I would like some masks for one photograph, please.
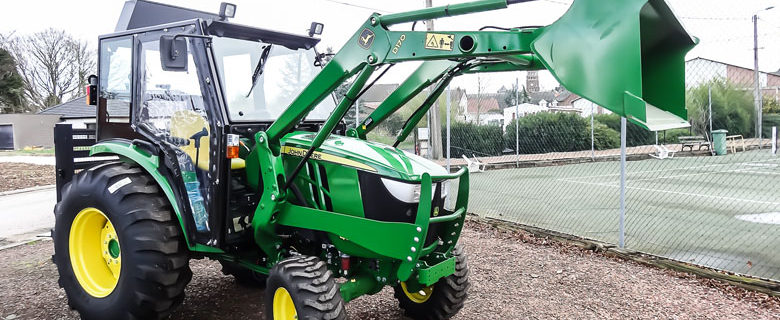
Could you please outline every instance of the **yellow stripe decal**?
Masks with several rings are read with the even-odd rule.
[[[373,172],[377,170],[363,163],[356,161],[333,155],[316,151],[312,154],[311,159],[316,160],[334,163],[351,167]],[[306,149],[287,146],[283,146],[281,149],[281,154],[286,154],[292,156],[300,157],[304,157],[308,150]]]

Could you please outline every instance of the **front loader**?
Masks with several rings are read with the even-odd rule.
[[[496,31],[439,31],[389,30],[397,24],[504,8],[527,0],[486,0],[386,15],[371,14],[340,51],[328,59],[314,50],[323,26],[314,22],[308,35],[297,35],[230,23],[236,6],[223,3],[219,15],[139,0],[127,2],[115,33],[99,37],[99,74],[90,78],[88,103],[97,107],[97,144],[91,147],[90,156],[114,158],[81,171],[59,191],[54,234],[55,260],[70,305],[86,319],[150,319],[167,317],[181,303],[192,274],[188,266],[190,258],[216,259],[241,284],[265,287],[265,314],[268,319],[346,319],[345,303],[391,286],[404,313],[412,319],[448,319],[464,306],[469,285],[466,255],[457,243],[468,211],[469,176],[465,167],[452,174],[433,162],[398,148],[453,78],[468,73],[548,69],[566,88],[650,130],[687,126],[684,104],[684,56],[695,44],[662,0],[575,0],[568,12],[548,27],[519,27]],[[342,119],[352,104],[391,66],[408,61],[424,62],[356,128],[347,128]],[[367,134],[426,88],[429,95],[405,123],[393,146],[367,141]],[[341,100],[334,99],[333,91],[350,80],[349,88]]]

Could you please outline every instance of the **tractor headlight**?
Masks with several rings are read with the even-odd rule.
[[[383,178],[381,178],[382,183],[388,192],[396,199],[406,203],[419,203],[420,199],[421,185],[419,184],[412,184],[394,180]]]

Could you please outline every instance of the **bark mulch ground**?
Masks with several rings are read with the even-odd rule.
[[[2,183],[0,183],[0,192],[8,191],[46,185],[50,185],[55,184],[55,171],[54,166],[46,165],[35,165],[31,164],[10,162],[11,163],[0,163],[0,176],[2,179]]]
[[[477,220],[469,220],[462,239],[469,261],[471,286],[467,303],[455,319],[738,319],[780,319],[780,299],[689,275],[657,269],[532,236],[524,233],[499,230]],[[51,240],[0,251],[0,319],[78,319],[77,314],[68,309],[64,291],[57,286],[57,271],[50,259],[53,252]],[[207,260],[191,260],[194,278],[187,288],[187,298],[171,319],[263,319],[263,290],[237,286],[232,278],[221,274],[219,263]],[[346,305],[351,319],[402,319],[401,314],[389,288],[378,294],[359,298]]]

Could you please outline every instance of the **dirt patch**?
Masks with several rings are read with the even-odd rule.
[[[32,164],[9,162],[11,163],[0,163],[0,177],[3,181],[0,185],[0,192],[8,191],[46,185],[50,185],[55,184],[55,171],[54,166],[46,165],[36,165]]]
[[[469,258],[471,288],[466,305],[455,319],[559,319],[563,318],[586,319],[780,319],[780,299],[693,276],[653,268],[540,238],[521,232],[499,230],[477,221],[469,221],[461,241]],[[0,318],[16,315],[19,319],[78,319],[77,313],[69,310],[64,292],[57,285],[57,271],[51,260],[52,242],[47,241],[0,251]],[[229,277],[222,275],[217,261],[194,260],[190,262],[195,276],[186,291],[187,298],[171,319],[263,319],[263,290],[240,287]],[[391,289],[387,288],[377,295],[360,297],[346,306],[351,319],[402,319]]]

